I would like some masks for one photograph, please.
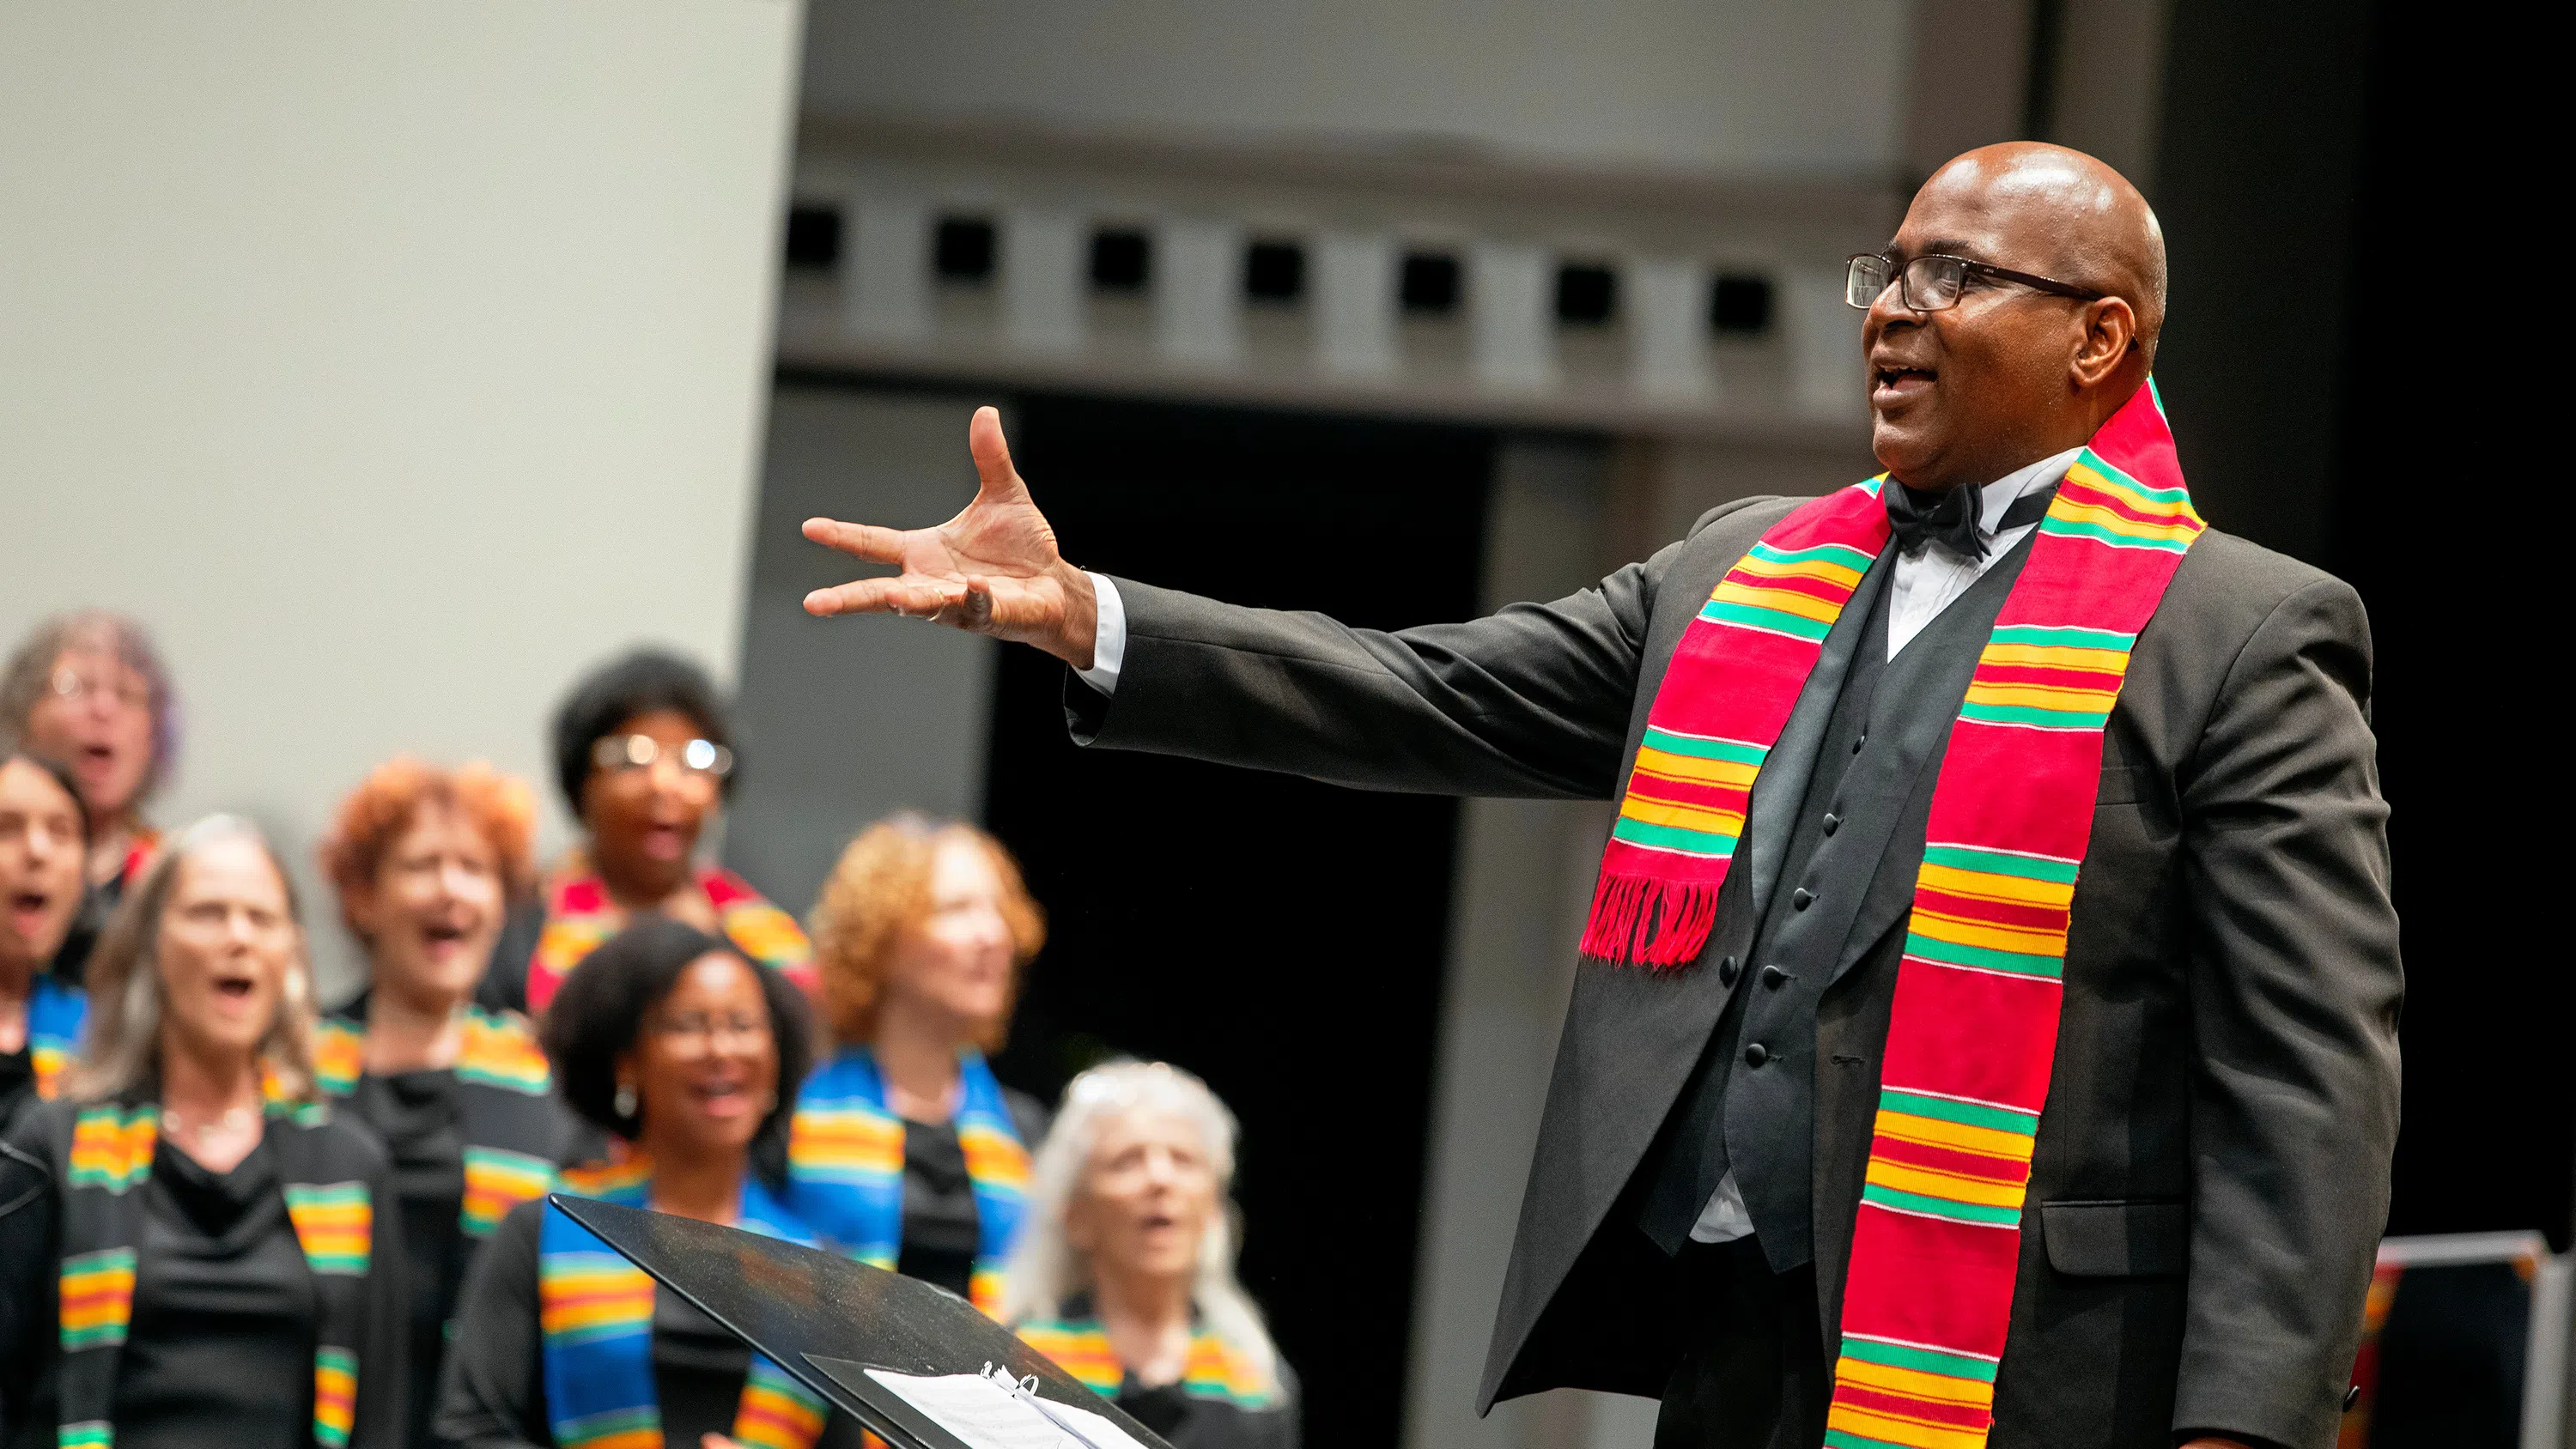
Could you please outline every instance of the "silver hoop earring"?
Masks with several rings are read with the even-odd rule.
[[[620,1082],[616,1088],[612,1103],[614,1112],[620,1119],[631,1120],[636,1116],[637,1096],[631,1084]]]

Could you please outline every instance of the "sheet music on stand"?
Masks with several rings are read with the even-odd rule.
[[[895,1449],[1171,1449],[1165,1441],[952,1293],[824,1252],[684,1218],[558,1195],[549,1202]]]

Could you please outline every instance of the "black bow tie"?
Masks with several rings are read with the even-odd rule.
[[[1891,479],[1881,493],[1898,547],[1908,555],[1919,554],[1928,543],[1938,541],[1963,558],[1974,561],[1984,558],[1987,546],[1978,526],[1983,502],[1981,488],[1961,485],[1939,494],[1924,494]],[[2039,522],[2044,517],[2056,491],[2054,486],[2024,494],[2008,508],[1995,530],[1998,534]]]

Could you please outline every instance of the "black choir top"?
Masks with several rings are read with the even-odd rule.
[[[980,1223],[963,1149],[954,1121],[931,1124],[904,1119],[903,1216],[897,1272],[967,1297],[980,1239]],[[1006,1086],[1001,1094],[1024,1147],[1034,1154],[1050,1125],[1050,1115],[1036,1099]]]
[[[30,1040],[22,1043],[17,1050],[0,1054],[0,1132],[4,1132],[13,1124],[23,1107],[36,1099],[35,1081]]]
[[[543,1203],[531,1202],[514,1209],[486,1242],[468,1277],[458,1316],[458,1332],[443,1373],[436,1427],[443,1441],[462,1449],[524,1449],[554,1446],[546,1405],[540,1321],[539,1244]],[[704,1433],[731,1434],[736,1406],[750,1367],[750,1349],[676,1294],[657,1284],[652,1332],[653,1375],[666,1446],[695,1446]],[[862,1430],[847,1415],[832,1412],[816,1449],[860,1449]]]

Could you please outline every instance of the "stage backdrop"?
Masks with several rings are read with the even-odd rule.
[[[0,648],[56,609],[105,604],[146,620],[171,658],[187,712],[179,774],[152,812],[166,824],[222,807],[269,825],[310,885],[313,837],[339,794],[388,754],[486,758],[543,782],[545,719],[575,671],[634,641],[664,641],[733,674],[768,346],[776,231],[802,7],[798,0],[481,0],[355,5],[255,0],[11,0],[0,12]],[[329,978],[349,957],[336,926],[315,932]],[[548,844],[563,840],[563,811],[548,798]]]

